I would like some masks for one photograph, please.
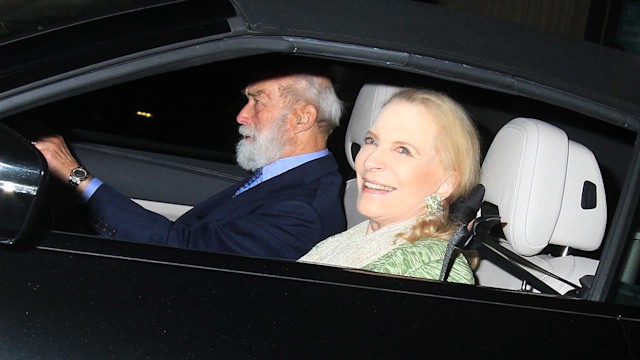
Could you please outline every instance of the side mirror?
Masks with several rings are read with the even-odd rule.
[[[35,219],[42,197],[43,186],[48,174],[47,162],[42,155],[32,144],[17,133],[0,123],[0,243],[13,244],[21,241]]]

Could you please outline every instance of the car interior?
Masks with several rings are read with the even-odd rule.
[[[529,118],[516,118],[504,125],[493,140],[482,165],[481,183],[485,186],[485,202],[497,207],[502,224],[503,240],[498,246],[507,247],[519,255],[558,276],[575,284],[588,275],[595,275],[598,260],[573,255],[557,256],[540,253],[550,244],[585,251],[596,251],[602,243],[607,221],[605,190],[598,163],[590,150],[583,145],[569,139],[564,131],[543,121]],[[481,261],[476,273],[480,284],[502,288],[519,289],[523,287],[523,282],[507,272],[496,270],[491,262]],[[568,285],[539,272],[535,276],[542,276],[544,281],[563,295],[569,290]]]
[[[495,136],[483,161],[481,182],[485,188],[484,200],[487,206],[496,206],[503,225],[501,242],[493,246],[505,247],[532,263],[576,285],[583,277],[596,274],[598,260],[587,257],[569,255],[557,256],[540,253],[550,244],[586,251],[593,251],[599,248],[603,238],[607,219],[604,187],[598,164],[592,152],[584,146],[569,139],[564,131],[543,121],[529,118],[516,118],[504,125]],[[345,139],[345,149],[349,163],[355,169],[353,160],[369,128],[387,99],[402,88],[395,86],[368,83],[363,86],[358,95],[348,126]],[[478,285],[517,290],[531,290],[531,285],[513,274],[488,260],[482,259],[476,271]],[[348,228],[364,220],[356,208],[357,188],[353,178],[346,181],[345,196],[345,206]],[[575,288],[540,271],[530,270],[559,293],[563,294]]]
[[[329,147],[339,162],[345,182],[344,204],[349,228],[363,219],[355,208],[357,190],[354,181],[353,160],[368,128],[388,97],[402,87],[425,87],[447,93],[467,109],[479,130],[483,149],[482,182],[486,189],[485,203],[477,216],[496,210],[502,225],[492,228],[493,247],[505,248],[525,261],[527,270],[559,294],[565,294],[575,287],[569,284],[583,284],[597,269],[601,245],[606,238],[608,222],[615,210],[636,137],[633,132],[584,115],[577,111],[501,91],[440,78],[430,75],[349,63],[331,62],[337,94],[345,103],[347,110],[340,127],[331,135]],[[247,176],[235,163],[234,152],[238,137],[235,116],[245,101],[241,91],[251,80],[250,64],[262,63],[262,55],[208,64],[111,86],[41,106],[1,120],[30,139],[49,133],[61,133],[70,144],[74,153],[88,171],[146,207],[173,220],[199,202]],[[92,233],[84,224],[82,213],[62,199],[71,195],[64,186],[52,183],[48,201],[51,227],[57,231]],[[545,292],[500,265],[503,261],[483,259],[476,270],[477,285],[514,290]],[[548,271],[567,281],[554,278]]]

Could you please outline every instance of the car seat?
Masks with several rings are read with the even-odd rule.
[[[364,85],[359,92],[347,127],[345,139],[345,151],[347,156],[347,160],[354,171],[355,169],[355,157],[362,145],[367,132],[375,120],[383,105],[394,93],[398,92],[402,88],[394,86],[373,83]],[[351,178],[346,183],[344,199],[344,204],[347,221],[347,229],[367,219],[357,211],[357,206],[358,192],[356,178]]]
[[[590,258],[570,255],[558,257],[542,253],[549,244],[578,250],[591,251],[598,249],[603,239],[607,220],[606,203],[603,181],[598,164],[592,152],[584,146],[569,139],[564,131],[546,122],[528,118],[516,118],[504,125],[494,138],[482,165],[481,183],[485,186],[485,204],[497,207],[501,219],[503,236],[499,245],[511,250],[538,266],[576,285],[584,275],[594,275],[599,261]],[[481,260],[476,272],[479,285],[511,289],[523,289],[523,281],[487,260]],[[571,286],[539,271],[529,269],[529,271],[561,294],[573,289]]]

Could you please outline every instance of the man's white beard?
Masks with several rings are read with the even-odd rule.
[[[239,131],[240,135],[252,137],[252,142],[245,139],[240,140],[236,146],[236,158],[239,165],[246,170],[254,171],[280,158],[283,152],[285,145],[284,133],[285,125],[285,121],[288,114],[284,113],[268,128],[259,133],[253,128],[243,125],[239,127]]]

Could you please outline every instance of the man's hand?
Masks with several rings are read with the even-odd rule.
[[[77,160],[72,155],[64,140],[61,136],[58,135],[54,136],[50,136],[39,139],[33,145],[42,153],[48,164],[49,170],[53,175],[64,183],[68,183],[69,176],[72,169],[80,166]],[[88,179],[81,183],[78,189],[82,191],[90,179]]]

